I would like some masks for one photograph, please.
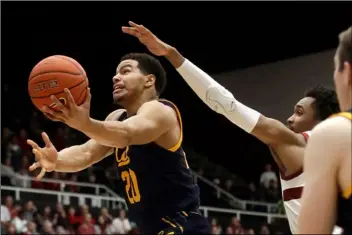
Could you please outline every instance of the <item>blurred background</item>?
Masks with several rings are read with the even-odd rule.
[[[110,157],[84,171],[75,174],[47,173],[45,179],[37,181],[33,178],[39,172],[28,172],[28,166],[35,160],[26,141],[28,137],[42,143],[40,132],[46,131],[58,150],[86,141],[88,137],[62,124],[49,121],[31,104],[27,89],[27,80],[32,67],[45,57],[56,54],[69,56],[80,62],[87,72],[92,94],[91,116],[101,120],[115,108],[112,101],[112,78],[121,57],[128,52],[148,52],[137,40],[121,32],[121,27],[131,20],[147,27],[164,41],[174,46],[186,57],[230,90],[238,100],[263,113],[284,122],[291,114],[294,105],[301,97],[306,89],[318,83],[332,86],[333,58],[338,33],[351,25],[350,2],[327,3],[293,2],[131,2],[1,2],[1,120],[2,128],[1,151],[1,234],[117,234],[138,233],[138,227],[128,219],[128,211],[118,189],[120,183],[114,156]],[[211,221],[213,234],[285,234],[290,232],[282,205],[278,171],[267,147],[204,105],[165,59],[160,58],[168,73],[168,85],[163,97],[174,102],[180,109],[184,124],[184,148],[195,177],[201,189],[202,212]]]

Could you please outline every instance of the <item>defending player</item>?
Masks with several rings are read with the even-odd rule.
[[[341,110],[346,111],[337,114],[316,126],[313,130],[311,140],[307,146],[304,160],[305,168],[305,180],[306,184],[302,200],[302,209],[299,218],[300,226],[298,232],[301,234],[330,234],[335,223],[343,229],[343,234],[352,234],[352,203],[351,192],[352,188],[351,151],[351,146],[352,94],[352,27],[339,35],[339,45],[336,52],[334,60],[335,66],[334,79]]]
[[[160,56],[165,56],[199,97],[213,110],[223,115],[232,122],[247,132],[253,135],[270,147],[274,158],[280,169],[280,176],[284,203],[290,226],[292,233],[297,232],[297,218],[300,211],[300,200],[302,191],[304,184],[302,172],[304,151],[311,129],[320,122],[339,110],[336,94],[333,90],[319,86],[307,92],[304,98],[297,103],[294,108],[294,113],[288,120],[288,128],[283,124],[275,119],[269,118],[250,108],[235,99],[232,93],[219,84],[207,74],[181,55],[176,49],[160,40],[146,28],[129,21],[130,27],[122,27],[122,31],[136,37],[154,54]]]
[[[67,106],[63,106],[53,95],[52,99],[61,111],[60,113],[45,106],[42,110],[50,120],[60,121],[86,134],[91,140],[84,144],[67,148],[58,153],[44,132],[43,136],[46,146],[42,148],[32,141],[28,140],[38,161],[31,166],[30,171],[42,166],[42,170],[38,178],[42,178],[46,171],[76,172],[84,169],[108,156],[115,150],[119,173],[124,183],[125,200],[128,206],[130,219],[138,224],[143,234],[209,234],[210,228],[207,221],[199,212],[199,188],[194,182],[192,174],[187,163],[186,157],[181,145],[183,137],[182,122],[180,114],[176,106],[169,101],[158,99],[166,84],[166,74],[159,61],[150,55],[134,53],[123,56],[113,79],[113,97],[115,102],[125,108],[112,112],[103,122],[90,118],[90,92],[84,105],[77,106],[67,88],[65,91],[68,102]]]

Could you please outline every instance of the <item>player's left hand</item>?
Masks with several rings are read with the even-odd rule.
[[[86,99],[83,104],[78,106],[75,102],[73,97],[69,90],[70,89],[65,88],[64,93],[65,91],[66,105],[59,101],[58,98],[53,95],[50,97],[55,104],[58,111],[47,106],[42,107],[42,111],[46,117],[54,121],[58,121],[62,122],[75,129],[80,130],[89,122],[90,116],[90,109],[91,97],[90,88],[88,88],[87,93]]]

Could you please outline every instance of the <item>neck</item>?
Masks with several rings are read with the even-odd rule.
[[[135,115],[138,111],[141,106],[145,103],[150,101],[153,100],[157,99],[158,98],[154,95],[153,95],[146,93],[142,93],[144,94],[137,98],[135,98],[131,101],[130,102],[126,101],[126,103],[122,105],[126,110],[128,116]]]

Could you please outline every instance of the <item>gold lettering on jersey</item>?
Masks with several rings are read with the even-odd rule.
[[[125,182],[126,182],[125,189],[128,201],[132,204],[139,202],[140,202],[141,198],[137,179],[136,175],[134,171],[130,169],[127,170],[122,172],[121,175],[122,180]]]
[[[126,147],[125,151],[124,151],[119,158],[118,153],[116,153],[116,160],[118,164],[118,167],[124,166],[129,164],[130,163],[130,159],[127,154],[129,149],[129,147]]]

